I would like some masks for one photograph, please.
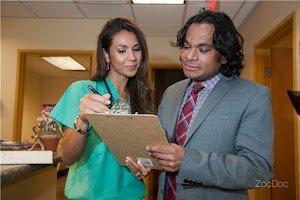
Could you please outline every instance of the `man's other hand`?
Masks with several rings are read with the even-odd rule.
[[[159,163],[161,164],[163,169],[168,172],[174,172],[179,170],[181,166],[182,161],[184,156],[185,150],[183,147],[173,143],[166,146],[148,146],[146,149],[150,155],[158,159]]]

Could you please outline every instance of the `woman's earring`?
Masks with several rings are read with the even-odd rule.
[[[108,62],[106,68],[107,71],[111,70],[110,69],[110,62]]]

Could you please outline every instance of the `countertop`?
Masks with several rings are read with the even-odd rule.
[[[60,156],[58,156],[55,152],[53,155],[53,164],[30,164],[10,165],[1,165],[1,184],[3,185],[17,182],[25,178],[34,172],[47,167],[57,166],[58,163],[61,162]]]

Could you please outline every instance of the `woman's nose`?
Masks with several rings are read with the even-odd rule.
[[[129,51],[128,59],[131,61],[136,61],[137,58],[134,51]]]

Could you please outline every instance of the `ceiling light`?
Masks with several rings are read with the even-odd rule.
[[[135,4],[184,4],[184,0],[133,0],[131,1]]]
[[[42,59],[63,70],[76,70],[83,71],[87,69],[79,63],[77,61],[70,57],[66,56],[67,57],[41,57]]]

